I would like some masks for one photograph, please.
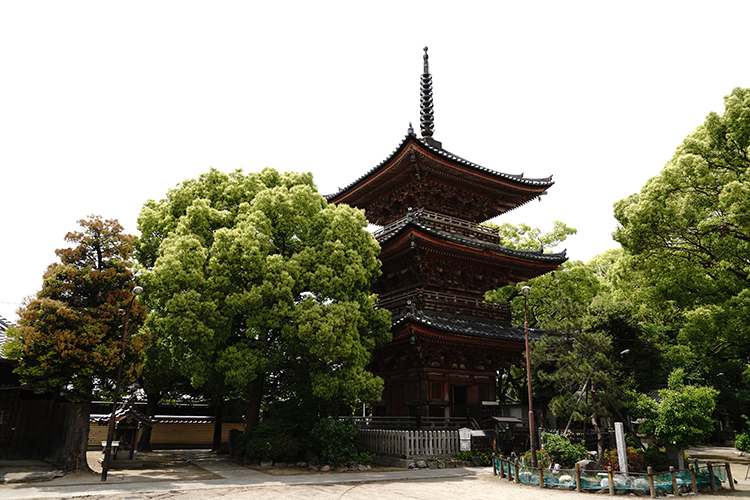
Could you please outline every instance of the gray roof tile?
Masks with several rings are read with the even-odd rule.
[[[525,338],[524,328],[521,326],[477,319],[443,314],[428,311],[416,310],[416,312],[408,311],[391,319],[394,329],[400,325],[411,322],[429,326],[442,331],[469,337],[524,342]],[[542,331],[535,329],[529,328],[529,334],[530,340],[541,340]]]

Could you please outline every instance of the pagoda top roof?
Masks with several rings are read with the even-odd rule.
[[[405,150],[410,139],[422,147],[440,156],[448,161],[465,166],[504,181],[516,183],[530,187],[541,187],[545,189],[551,187],[554,183],[551,175],[543,178],[528,178],[522,174],[508,174],[484,167],[467,160],[444,149],[438,141],[426,138],[418,138],[411,127],[399,145],[389,156],[349,185],[332,194],[325,195],[325,198],[331,201],[358,185],[381,170],[396,157]]]
[[[418,208],[423,207],[451,215],[470,219],[475,222],[481,222],[513,209],[546,193],[547,188],[554,184],[551,176],[542,178],[528,178],[521,174],[502,173],[471,162],[442,148],[441,144],[431,138],[419,138],[410,130],[397,148],[384,160],[352,183],[335,193],[327,195],[326,199],[332,203],[344,203],[366,210],[368,220],[375,224],[384,225],[403,215],[409,207]],[[435,182],[441,187],[436,192],[425,185],[429,182]],[[450,189],[460,192],[461,196],[451,196]]]
[[[365,210],[367,219],[374,224],[384,226],[404,215],[409,208],[422,208],[476,222],[482,222],[513,209],[546,193],[546,189],[553,185],[552,176],[541,178],[527,178],[522,174],[507,174],[480,166],[448,151],[434,137],[435,124],[432,85],[432,76],[429,71],[429,57],[425,46],[423,58],[423,72],[420,79],[420,126],[422,137],[418,139],[411,124],[405,137],[391,155],[352,183],[335,193],[325,196],[330,203],[343,203]]]
[[[443,314],[430,311],[414,309],[392,318],[393,330],[406,323],[414,323],[423,325],[443,332],[467,337],[505,341],[525,342],[525,330],[522,326],[459,316]],[[529,340],[541,340],[543,331],[529,328]]]

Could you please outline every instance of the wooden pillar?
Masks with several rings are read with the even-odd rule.
[[[691,479],[692,491],[694,494],[698,494],[697,480],[696,477],[695,468],[694,464],[689,464],[690,477]]]
[[[540,466],[538,466],[539,488],[544,488],[545,487],[544,483],[543,468],[540,464]]]
[[[576,463],[575,466],[575,475],[576,491],[578,492],[582,492],[580,463]]]
[[[730,464],[727,462],[725,462],[725,466],[727,477],[730,487],[730,488],[733,492],[735,489],[734,483],[730,467]]]
[[[673,466],[669,466],[671,467],[669,468],[671,477],[673,493],[675,496],[679,496],[679,490],[676,478],[676,474],[675,470]]]
[[[653,475],[653,471],[651,466],[648,466],[647,469],[650,494],[651,498],[656,498],[654,479]]]

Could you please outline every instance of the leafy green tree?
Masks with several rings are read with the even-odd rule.
[[[623,378],[629,378],[637,389],[644,392],[660,387],[664,379],[662,375],[662,368],[664,357],[670,346],[660,344],[657,338],[644,329],[644,325],[634,315],[632,305],[622,298],[619,294],[612,292],[607,292],[598,294],[591,302],[584,320],[583,331],[597,331],[606,333],[612,342],[612,354],[617,358]]]
[[[681,369],[675,369],[669,377],[668,388],[659,391],[659,400],[655,400],[643,394],[631,393],[631,412],[636,417],[645,419],[641,429],[648,434],[680,451],[678,455],[680,468],[684,468],[684,457],[682,451],[710,436],[714,430],[714,413],[718,391],[711,387],[684,384],[685,372]]]
[[[492,223],[485,223],[486,226],[498,229],[499,236],[501,237],[501,243],[504,247],[520,250],[526,250],[551,249],[555,247],[566,239],[568,235],[572,235],[577,233],[576,229],[568,227],[566,224],[559,221],[554,221],[552,230],[544,233],[538,228],[533,228],[523,223],[516,225],[508,223],[503,223],[499,225]]]
[[[603,283],[612,285],[613,281],[613,270],[617,265],[623,253],[621,248],[608,250],[590,259],[586,264],[600,279]]]
[[[145,315],[143,307],[132,298],[133,274],[128,260],[132,254],[134,237],[122,233],[122,227],[114,220],[104,220],[96,215],[79,221],[83,231],[68,233],[64,239],[74,247],[55,250],[60,262],[50,265],[45,274],[42,289],[19,312],[19,326],[9,330],[10,341],[6,347],[6,356],[18,359],[17,373],[35,388],[61,392],[72,402],[72,417],[61,446],[50,459],[62,464],[65,470],[89,469],[85,459],[88,438],[90,403],[96,391],[109,387],[119,364],[123,360],[123,381],[127,383],[134,380],[140,368],[140,353],[147,339],[137,331]],[[122,351],[123,310],[132,302],[125,356]]]
[[[151,338],[151,342],[142,350],[143,368],[137,382],[146,395],[146,407],[145,416],[154,417],[157,413],[160,403],[164,399],[178,400],[186,396],[202,396],[190,386],[189,379],[180,372],[180,361],[171,356],[176,350],[171,343],[178,339],[162,335]],[[137,447],[138,451],[152,451],[151,440],[153,428],[145,425],[141,430]]]
[[[601,417],[610,415],[619,405],[622,388],[632,383],[621,368],[622,363],[641,369],[651,369],[643,374],[637,373],[636,382],[646,385],[654,383],[648,374],[659,368],[660,354],[646,339],[629,303],[617,291],[613,282],[620,258],[620,251],[614,250],[598,256],[587,264],[577,261],[567,262],[558,270],[511,287],[507,287],[486,293],[487,299],[502,302],[509,300],[516,324],[523,324],[524,306],[528,306],[530,327],[543,329],[547,334],[542,340],[532,342],[532,361],[534,397],[537,405],[547,405],[557,417],[590,424],[598,435],[598,448],[603,448],[603,432],[600,425]],[[527,284],[531,289],[525,304],[519,288]],[[633,352],[633,356],[620,355]]]
[[[180,363],[179,370],[193,386],[216,401],[231,397],[250,400],[247,418],[249,430],[257,425],[262,402],[285,402],[295,407],[297,419],[340,410],[338,406],[379,399],[383,381],[365,370],[373,349],[389,340],[390,317],[386,311],[375,309],[376,299],[368,290],[379,273],[378,244],[366,228],[363,212],[346,206],[330,206],[316,191],[310,174],[281,174],[270,168],[246,175],[239,171],[227,174],[213,170],[170,191],[165,200],[146,202],[138,221],[143,236],[138,243],[138,258],[146,267],[142,279],[150,291],[147,304],[152,310],[145,328]]]
[[[547,335],[540,341],[534,342],[531,347],[531,357],[532,365],[540,381],[553,389],[556,394],[548,404],[555,416],[581,422],[589,422],[597,435],[598,456],[602,458],[604,450],[604,431],[601,426],[601,418],[611,415],[612,409],[622,397],[623,387],[618,375],[618,365],[613,355],[611,339],[605,334],[600,332],[579,332],[573,337],[554,335]]]
[[[550,331],[571,333],[582,328],[585,314],[590,303],[603,286],[592,269],[580,261],[564,262],[559,270],[534,278],[529,281],[487,292],[485,296],[486,300],[501,303],[510,302],[514,321],[518,324],[523,324],[524,312],[524,300],[520,290],[527,285],[532,289],[527,299],[528,320],[530,328],[539,328]]]
[[[659,175],[649,180],[639,192],[615,204],[615,215],[620,225],[614,235],[626,252],[623,261],[629,267],[634,300],[654,318],[660,317],[663,331],[672,333],[675,355],[700,360],[708,374],[724,374],[722,380],[712,380],[722,392],[722,401],[739,424],[739,414],[746,413],[750,388],[743,374],[749,367],[750,333],[743,320],[750,304],[750,262],[747,258],[750,248],[750,89],[736,88],[725,98],[725,114],[710,113],[704,123],[685,139]]]

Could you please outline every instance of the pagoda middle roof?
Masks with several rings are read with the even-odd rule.
[[[455,243],[527,261],[552,265],[559,265],[567,260],[566,250],[556,253],[544,253],[542,249],[532,251],[512,249],[499,244],[468,237],[458,233],[453,233],[434,227],[427,221],[421,220],[417,214],[410,214],[391,225],[384,231],[376,232],[375,236],[382,248],[390,241],[412,228],[416,229],[424,233],[446,241]]]
[[[392,318],[392,330],[396,330],[400,326],[409,323],[419,324],[445,333],[468,337],[502,341],[525,342],[525,332],[524,327],[516,325],[478,319],[474,318],[444,314],[421,310],[412,310]],[[529,340],[541,340],[543,331],[530,328],[529,327]]]
[[[344,203],[366,210],[380,198],[391,195],[405,186],[423,181],[425,177],[430,180],[434,179],[488,199],[490,206],[471,220],[483,221],[515,208],[545,193],[547,188],[554,184],[551,176],[542,178],[528,178],[521,174],[509,174],[500,172],[478,165],[437,146],[437,142],[418,138],[414,133],[408,133],[394,151],[384,160],[352,183],[335,193],[324,196],[330,203]],[[383,221],[371,221],[377,224]]]

